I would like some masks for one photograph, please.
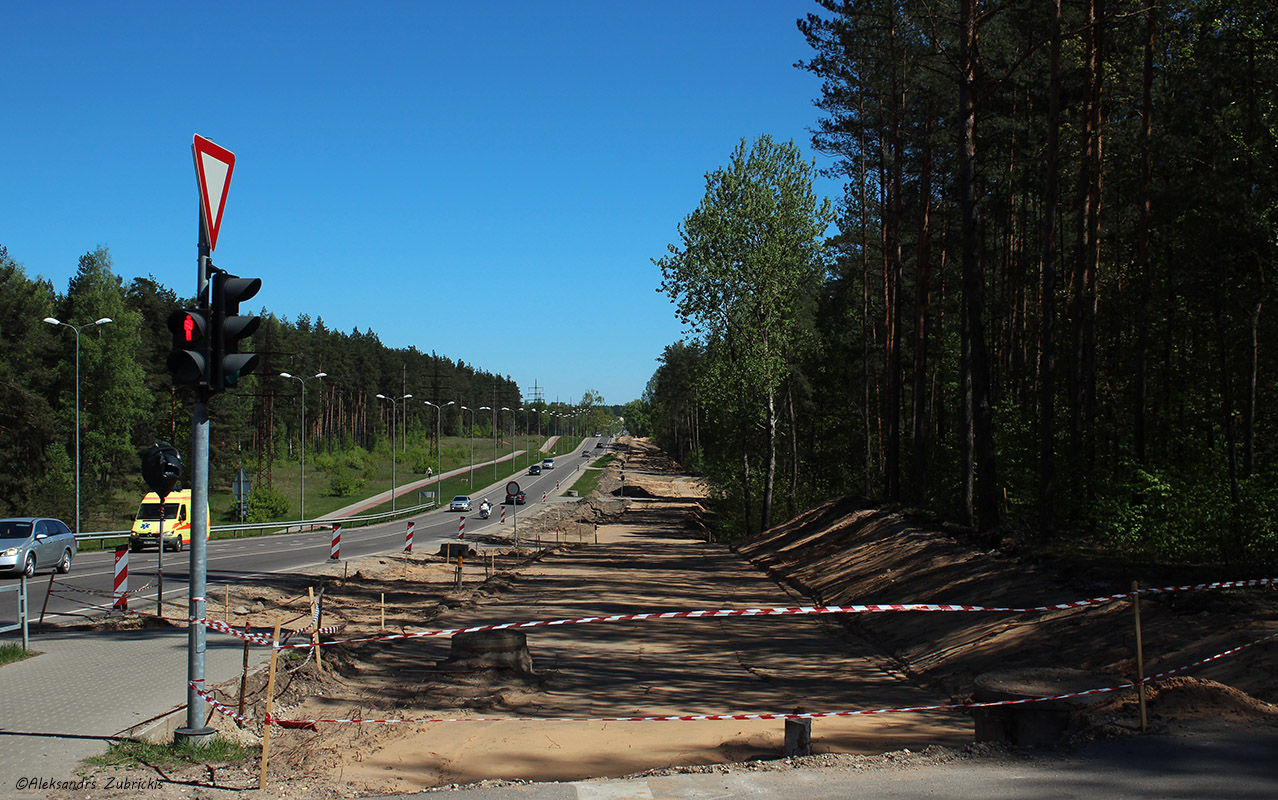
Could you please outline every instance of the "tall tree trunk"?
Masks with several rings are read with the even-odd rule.
[[[778,420],[775,405],[775,393],[772,389],[767,391],[767,448],[766,453],[764,493],[762,505],[762,513],[761,530],[768,530],[772,525],[772,512],[776,470],[776,447]]]
[[[788,506],[788,516],[792,517],[797,513],[798,475],[799,454],[798,449],[798,434],[793,393],[793,384],[792,373],[787,375],[786,390],[789,423],[791,438],[790,488]]]
[[[864,479],[864,494],[868,497],[873,495],[873,456],[871,412],[872,405],[871,382],[871,360],[872,326],[870,318],[870,260],[868,240],[868,168],[863,125],[859,132],[860,177],[859,185],[861,217],[862,287],[862,342],[864,399],[863,404],[863,419],[865,446]],[[864,94],[862,98],[860,110],[864,120]]]
[[[1040,531],[1049,536],[1055,528],[1053,509],[1055,489],[1055,338],[1056,316],[1057,228],[1057,211],[1060,105],[1060,61],[1062,0],[1053,0],[1050,56],[1049,111],[1044,189],[1043,248],[1041,286],[1042,315],[1039,396],[1039,452],[1038,515]]]
[[[926,108],[925,115],[921,156],[919,193],[920,199],[920,225],[916,275],[914,335],[912,375],[912,399],[913,473],[912,482],[914,500],[920,504],[926,504],[929,495],[927,483],[927,346],[928,340],[927,319],[930,299],[929,278],[931,244],[932,158],[932,121],[931,108]]]
[[[1141,272],[1141,287],[1140,302],[1137,313],[1137,356],[1135,393],[1134,448],[1136,459],[1142,465],[1146,463],[1146,422],[1148,390],[1149,310],[1152,294],[1152,269],[1150,252],[1152,149],[1152,112],[1153,53],[1155,41],[1155,2],[1151,0],[1147,4],[1142,87],[1142,136],[1140,145],[1141,175],[1141,199],[1138,238],[1138,261]]]
[[[1231,504],[1235,507],[1240,503],[1240,491],[1238,479],[1236,436],[1232,391],[1228,363],[1229,352],[1223,311],[1224,299],[1218,297],[1215,302],[1213,308],[1219,354],[1220,385],[1226,455],[1226,464],[1230,487]]]
[[[1072,345],[1070,380],[1070,449],[1074,496],[1081,500],[1083,476],[1089,471],[1085,459],[1087,422],[1089,345],[1093,328],[1090,318],[1090,289],[1093,284],[1093,249],[1091,241],[1095,179],[1093,171],[1097,146],[1098,66],[1098,0],[1086,0],[1083,49],[1086,83],[1083,115],[1084,123],[1079,190],[1078,246],[1076,254],[1072,308]]]
[[[1251,336],[1249,381],[1244,436],[1243,476],[1249,478],[1253,474],[1255,466],[1255,449],[1254,440],[1259,369],[1260,318],[1263,305],[1263,299],[1257,299],[1250,317],[1250,328]],[[1264,273],[1258,257],[1256,267],[1260,283],[1258,290],[1258,298],[1262,298],[1265,289]]]
[[[742,502],[744,521],[744,530],[745,536],[751,535],[752,529],[750,491],[750,468],[748,446],[748,439],[744,426],[740,433],[740,442],[742,462]]]
[[[977,222],[976,190],[973,171],[976,155],[975,72],[977,39],[976,18],[976,0],[960,0],[960,56],[959,113],[962,137],[959,153],[959,192],[962,215],[963,337],[966,342],[966,383],[968,391],[967,411],[970,415],[971,447],[966,485],[974,484],[974,495],[965,498],[965,514],[970,522],[974,511],[978,530],[989,531],[999,525],[988,365],[983,316],[983,280]]]
[[[903,152],[901,127],[905,101],[898,86],[895,30],[896,26],[896,11],[894,3],[890,13],[888,36],[889,92],[892,104],[890,126],[884,143],[890,168],[888,218],[885,228],[884,251],[885,334],[884,339],[884,392],[882,410],[884,425],[884,451],[885,497],[892,502],[901,498],[900,484],[901,357],[900,292],[902,273],[902,230]]]

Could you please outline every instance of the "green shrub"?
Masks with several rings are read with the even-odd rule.
[[[366,479],[356,475],[346,468],[337,468],[331,475],[328,495],[338,497],[352,497],[366,485]]]
[[[290,504],[287,498],[281,493],[272,488],[259,486],[253,489],[249,495],[248,510],[246,521],[256,523],[272,521],[286,517],[290,509]]]

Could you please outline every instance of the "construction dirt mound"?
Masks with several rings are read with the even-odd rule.
[[[976,676],[993,671],[1050,667],[1083,670],[1112,685],[1130,682],[1137,673],[1133,602],[1080,603],[1130,591],[1132,576],[1075,562],[1043,560],[914,516],[845,499],[828,502],[732,548],[712,542],[700,520],[707,488],[645,440],[622,439],[590,498],[537,505],[519,519],[519,543],[505,530],[468,540],[476,552],[459,564],[428,552],[363,558],[287,576],[220,597],[228,625],[303,627],[312,617],[310,597],[323,597],[323,626],[339,623],[318,653],[292,649],[280,660],[273,717],[288,724],[273,730],[268,795],[309,800],[475,783],[572,780],[656,772],[838,766],[895,753],[937,762],[989,755],[989,745],[973,745],[973,719],[963,710],[822,717],[813,721],[813,757],[783,759],[782,723],[776,720],[616,721],[659,716],[840,711],[945,705],[970,700]],[[1278,633],[1278,605],[1273,588],[1155,593],[1140,597],[1146,675],[1196,662]],[[1220,725],[1278,726],[1278,648],[1271,640],[1210,661],[1147,689],[1148,715],[1153,731],[1200,730]],[[340,643],[336,640],[535,621],[579,620],[593,616],[609,622],[526,627],[529,668],[462,673],[451,669],[448,636]],[[626,622],[624,617],[642,612],[901,603],[1012,607],[1069,606],[1034,612],[891,611],[853,614],[708,617]],[[235,763],[166,770],[165,779],[217,790],[217,797],[257,788],[257,759]],[[1079,739],[1129,734],[1139,729],[1136,693],[1128,689],[1109,695],[1072,734]],[[264,715],[265,674],[249,675],[243,724],[217,713],[213,723],[228,736],[259,743]],[[230,707],[237,707],[241,689],[235,680],[214,692]],[[171,797],[168,786],[139,798]]]

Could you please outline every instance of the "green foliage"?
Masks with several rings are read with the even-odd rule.
[[[330,483],[328,492],[331,496],[340,497],[352,497],[359,493],[367,483],[367,479],[344,467],[340,467],[330,472]]]
[[[20,643],[6,643],[0,645],[0,666],[22,660],[35,654],[35,651],[24,650]]]
[[[288,515],[290,508],[289,500],[281,493],[270,487],[260,486],[252,489],[248,501],[247,522],[266,522],[283,519]]]
[[[425,474],[428,468],[433,470],[436,465],[433,451],[427,448],[415,447],[397,454],[397,463],[407,464],[414,473]]]
[[[85,759],[86,763],[97,766],[120,766],[152,769],[158,767],[192,764],[227,763],[243,760],[255,756],[261,748],[254,746],[247,746],[221,736],[216,736],[206,743],[197,745],[187,741],[177,744],[159,744],[138,740],[124,740],[112,742],[105,753]]]

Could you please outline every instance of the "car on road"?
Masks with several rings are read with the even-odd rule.
[[[457,495],[452,500],[449,507],[450,511],[463,511],[467,512],[471,511],[471,498],[466,495]]]
[[[598,449],[602,449],[604,446],[604,442],[600,441],[596,443],[595,448]]]
[[[554,464],[554,458],[544,458],[541,465],[543,469],[553,469],[555,465]]]
[[[528,474],[531,475],[540,475],[542,471],[542,468],[540,464],[533,464],[529,467]]]
[[[526,493],[521,489],[515,496],[507,493],[504,504],[511,505],[526,504]]]
[[[34,575],[36,568],[52,567],[59,573],[69,572],[72,559],[78,551],[78,543],[67,525],[57,518],[28,517],[24,518],[9,518],[0,520],[0,573]]]
[[[580,455],[584,458],[589,458],[591,454],[590,453],[589,451],[583,451]]]

